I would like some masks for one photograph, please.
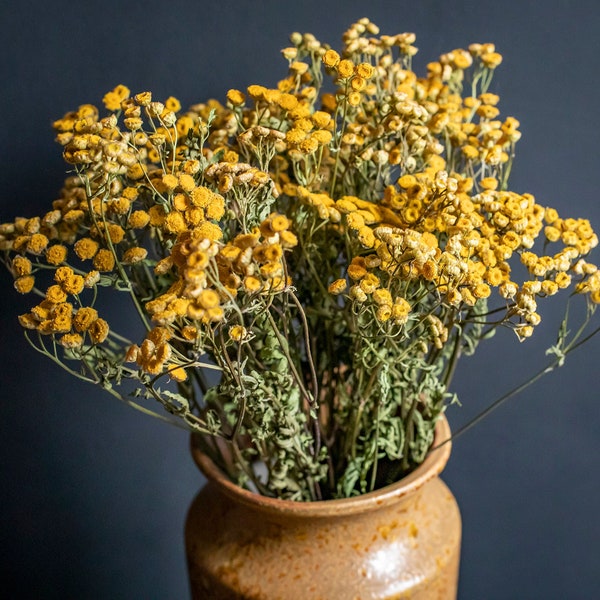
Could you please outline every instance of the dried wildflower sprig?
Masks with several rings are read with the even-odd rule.
[[[431,445],[436,421],[452,399],[448,388],[459,358],[500,327],[511,328],[522,341],[531,335],[541,319],[537,303],[565,288],[587,300],[589,320],[600,300],[600,273],[586,257],[599,241],[587,220],[568,218],[507,187],[520,125],[513,117],[500,118],[499,97],[489,91],[493,73],[502,60],[492,44],[476,44],[444,54],[420,78],[412,69],[414,34],[384,35],[366,18],[346,31],[339,53],[310,35],[293,34],[283,53],[289,72],[273,89],[253,84],[245,91],[229,90],[225,104],[212,100],[183,112],[176,98],[156,102],[148,91],[133,96],[121,85],[103,97],[107,117],[92,105],[83,105],[54,123],[65,158],[75,170],[49,212],[40,218],[20,218],[0,226],[0,244],[19,293],[36,293],[42,300],[20,319],[33,345],[67,370],[149,413],[148,400],[161,402],[172,420],[202,435],[206,451],[240,484],[251,483],[260,493],[301,500],[351,496],[395,480],[421,462]],[[118,291],[130,300],[138,326],[118,334],[99,311],[99,298]],[[564,331],[554,350],[557,365],[587,336],[583,327],[567,339]],[[266,476],[257,475],[256,460],[265,463]]]

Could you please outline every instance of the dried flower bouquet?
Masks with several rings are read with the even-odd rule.
[[[264,494],[302,501],[362,494],[400,477],[422,461],[431,445],[435,423],[453,397],[447,389],[459,358],[500,327],[511,327],[521,341],[529,337],[540,320],[537,302],[562,290],[585,297],[584,325],[568,337],[564,323],[554,349],[557,365],[588,334],[583,331],[600,299],[600,273],[585,257],[599,242],[587,219],[561,218],[556,210],[539,205],[531,194],[509,191],[508,180],[520,131],[516,118],[500,116],[498,96],[488,90],[500,57],[492,44],[476,44],[444,54],[419,77],[412,69],[414,34],[384,35],[366,18],[344,33],[341,54],[309,35],[294,34],[283,52],[289,71],[274,89],[252,84],[245,92],[229,90],[225,104],[212,100],[183,111],[175,97],[159,103],[148,91],[134,95],[122,84],[104,96],[105,113],[86,103],[53,124],[72,172],[51,209],[41,217],[19,218],[0,226],[0,246],[18,292],[36,294],[41,300],[19,318],[32,345],[77,377],[93,383],[147,413],[155,400],[166,410],[163,417],[202,435],[205,450],[241,485],[250,484]],[[126,295],[139,328],[116,332],[101,300],[115,294]],[[265,465],[262,476],[253,466],[259,460]]]

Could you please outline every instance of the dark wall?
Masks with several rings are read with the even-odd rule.
[[[105,92],[122,82],[135,91],[154,90],[156,97],[177,96],[184,106],[252,83],[275,84],[286,68],[278,53],[292,31],[309,31],[335,45],[350,22],[368,15],[385,33],[416,32],[420,67],[443,52],[475,42],[494,41],[505,59],[494,80],[503,113],[518,117],[523,133],[511,186],[571,215],[587,217],[600,229],[599,177],[600,5],[592,1],[478,1],[314,2],[103,1],[75,2],[32,0],[2,3],[0,10],[0,147],[0,221],[43,213],[59,188],[66,168],[52,139],[51,121],[84,102],[98,103]],[[100,392],[68,377],[27,346],[15,317],[26,310],[7,273],[1,273],[0,506],[3,585],[12,590],[10,598],[141,598],[178,599],[187,597],[182,531],[186,508],[203,482],[188,455],[186,434],[138,414]],[[598,358],[600,339],[596,339],[555,373],[521,394],[456,441],[445,479],[456,494],[463,512],[464,536],[460,597],[464,600],[526,599],[561,600],[600,598],[598,499],[600,495]],[[454,385],[464,406],[449,411],[455,429],[545,361],[544,351],[553,341],[551,327],[542,325],[536,338],[522,344],[506,334],[483,347],[477,357],[463,361]],[[548,319],[559,314],[558,303],[551,303]]]

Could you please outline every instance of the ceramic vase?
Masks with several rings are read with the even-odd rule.
[[[240,488],[227,479],[205,454],[192,443],[192,455],[208,481],[191,505],[186,524],[186,548],[192,599],[197,600],[362,600],[379,599],[450,600],[456,598],[461,534],[461,518],[455,498],[439,476],[450,455],[450,443],[439,445],[451,436],[447,421],[443,418],[438,422],[432,451],[418,468],[398,482],[376,491],[352,498],[317,502],[296,502],[268,498]]]

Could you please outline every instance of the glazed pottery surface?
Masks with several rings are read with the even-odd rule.
[[[461,521],[457,504],[452,494],[438,476],[449,458],[450,442],[430,452],[424,463],[401,481],[376,491],[355,498],[306,503],[267,498],[239,488],[224,477],[211,461],[192,444],[193,457],[209,481],[191,505],[186,525],[186,546],[192,598],[199,600],[346,600],[393,599],[408,598],[419,600],[456,599],[460,547]],[[437,425],[434,447],[451,437],[447,421],[443,418]]]

